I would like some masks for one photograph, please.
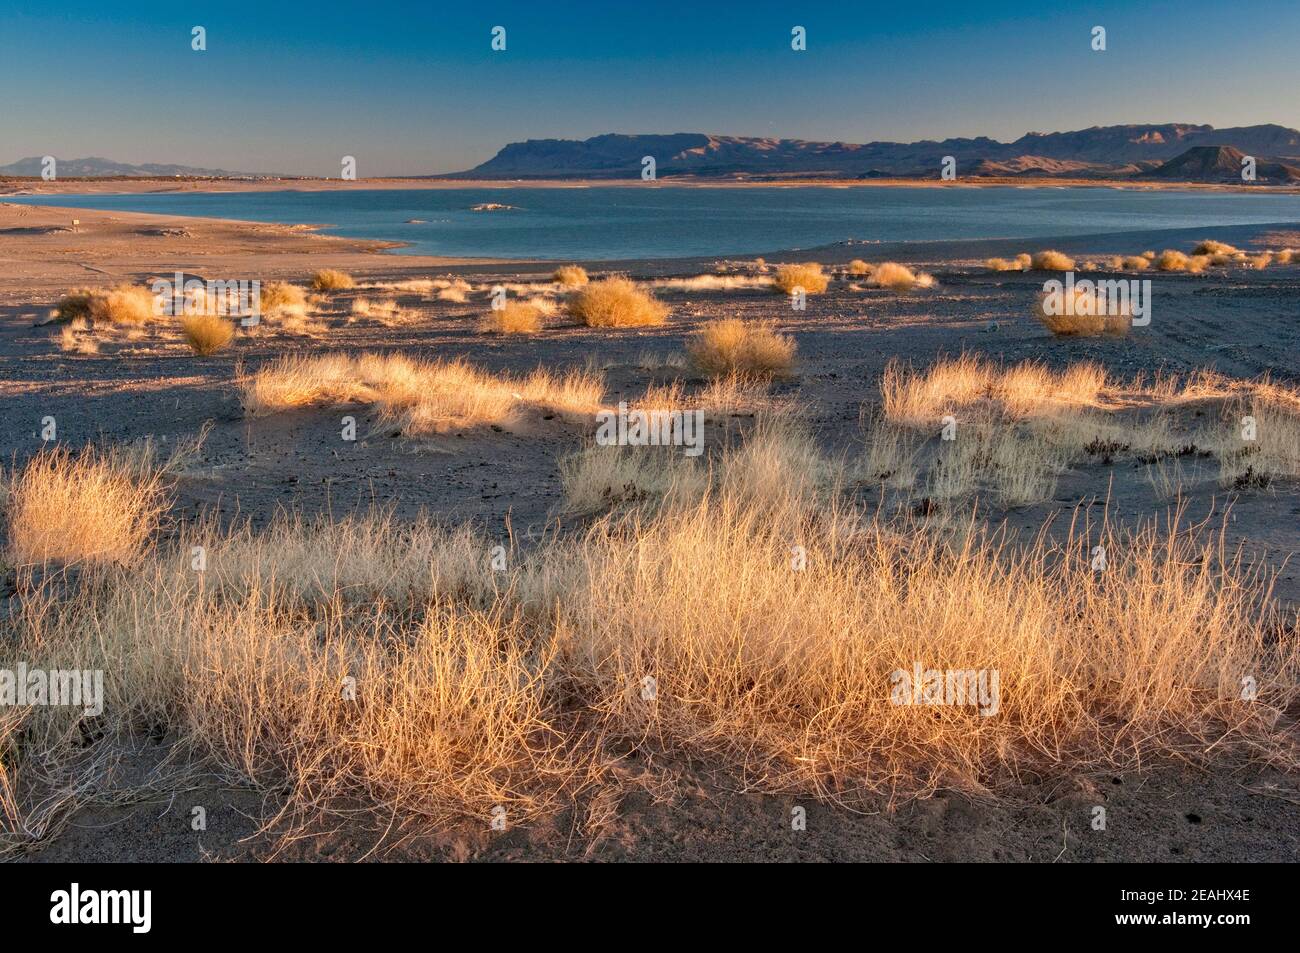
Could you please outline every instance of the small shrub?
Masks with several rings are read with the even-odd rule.
[[[311,283],[313,290],[320,292],[325,292],[351,289],[355,287],[355,281],[352,276],[342,271],[331,269],[323,269],[318,271],[313,275]]]
[[[1057,250],[1045,250],[1034,254],[1031,259],[1032,270],[1059,271],[1069,271],[1075,267],[1075,260]]]
[[[785,294],[790,294],[800,288],[807,294],[823,293],[829,285],[829,277],[824,274],[822,266],[817,263],[779,265],[772,282],[775,289]]]
[[[490,311],[479,323],[479,330],[484,333],[503,334],[534,334],[542,329],[542,311],[533,304],[514,301],[508,301],[502,309]]]
[[[742,378],[767,378],[788,373],[793,363],[796,346],[793,338],[776,333],[771,322],[747,322],[737,319],[723,319],[709,322],[688,341],[687,350],[695,366],[711,376],[735,375]]]
[[[647,326],[663,324],[669,309],[626,277],[613,277],[591,283],[572,294],[567,305],[569,313],[590,327],[624,327]]]
[[[203,314],[184,316],[181,321],[182,333],[186,342],[195,354],[201,356],[209,356],[227,347],[233,339],[235,332],[233,323],[226,318],[218,315]]]
[[[563,287],[579,287],[587,285],[589,281],[588,273],[581,266],[567,265],[556,269],[552,276],[552,280]]]

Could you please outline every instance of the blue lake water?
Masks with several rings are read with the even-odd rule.
[[[32,204],[287,223],[326,224],[326,234],[410,242],[406,253],[467,257],[568,260],[738,255],[817,246],[848,240],[892,242],[989,238],[1036,238],[1157,229],[1300,222],[1300,195],[1118,190],[1107,188],[982,188],[960,189],[884,187],[692,188],[650,187],[492,188],[29,196],[5,198]],[[471,211],[479,203],[500,203],[518,207],[508,211]]]

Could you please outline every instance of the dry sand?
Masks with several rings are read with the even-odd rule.
[[[37,449],[40,418],[54,414],[68,444],[125,440],[151,434],[171,442],[214,423],[200,461],[178,485],[178,514],[219,507],[265,522],[279,506],[338,513],[379,502],[408,518],[422,508],[499,529],[508,518],[517,537],[541,530],[561,496],[556,462],[581,441],[571,428],[454,432],[418,444],[390,436],[358,412],[363,438],[339,451],[337,410],[310,410],[245,421],[232,384],[237,361],[250,369],[283,354],[370,349],[465,357],[494,371],[595,364],[608,368],[608,400],[636,399],[653,375],[642,366],[643,355],[682,353],[684,336],[702,321],[722,315],[772,319],[800,345],[798,376],[777,388],[810,408],[809,420],[827,448],[849,448],[857,437],[862,404],[877,401],[879,374],[894,355],[919,365],[967,350],[1010,363],[1033,357],[1057,368],[1087,358],[1119,376],[1210,367],[1240,379],[1265,374],[1295,385],[1300,378],[1300,265],[1200,275],[1155,275],[1159,294],[1152,324],[1124,339],[1053,339],[1029,314],[1045,274],[988,273],[982,259],[1046,247],[1097,255],[1134,254],[1214,236],[1246,248],[1256,238],[1300,244],[1286,226],[1081,238],[1055,242],[936,243],[904,248],[857,244],[767,259],[907,259],[937,276],[938,288],[913,294],[854,288],[844,279],[794,313],[784,298],[764,291],[661,290],[673,313],[662,327],[610,332],[558,320],[538,337],[484,338],[474,328],[489,304],[483,289],[461,304],[420,293],[359,289],[332,297],[314,334],[266,333],[212,358],[196,359],[174,334],[149,333],[89,355],[61,352],[56,329],[33,326],[69,287],[139,281],[179,270],[211,278],[287,279],[302,282],[318,267],[342,268],[366,283],[458,275],[482,288],[498,281],[542,282],[554,264],[464,262],[384,253],[384,243],[331,239],[297,227],[0,204],[0,393],[5,409],[0,456],[21,460]],[[692,763],[658,763],[672,796],[666,803],[635,792],[623,800],[614,823],[595,839],[577,833],[574,812],[499,836],[470,826],[404,844],[396,856],[418,859],[1078,860],[1300,860],[1300,777],[1240,765],[1205,771],[1160,764],[1140,773],[1028,779],[1019,793],[995,802],[946,793],[861,815],[810,800],[739,793],[734,781]],[[189,799],[209,806],[209,831],[196,841],[175,802],[86,810],[33,860],[154,860],[265,857],[270,848],[245,815],[259,806],[247,793],[213,788]],[[1300,500],[1293,482],[1226,494],[1211,479],[1188,492],[1189,518],[1203,518],[1231,506],[1227,536],[1279,570],[1278,598],[1299,605]],[[1165,509],[1133,462],[1094,462],[1067,473],[1051,502],[985,515],[1027,531],[1069,514],[1081,499],[1106,499],[1122,520]],[[359,826],[298,842],[283,857],[348,860],[366,854],[379,834]],[[713,272],[717,260],[588,263],[593,272],[616,269],[640,278]],[[418,319],[393,327],[347,319],[352,299],[394,297]],[[1106,834],[1089,829],[1088,809],[1105,803],[1113,819]],[[808,831],[790,832],[792,805],[808,807]],[[137,757],[141,771],[157,750]]]

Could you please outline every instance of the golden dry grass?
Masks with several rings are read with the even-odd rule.
[[[1185,254],[1176,250],[1166,249],[1157,258],[1155,263],[1157,270],[1174,272],[1188,270],[1192,260]]]
[[[1053,296],[1046,292],[1042,293],[1037,297],[1033,315],[1054,334],[1061,336],[1087,336],[1108,335],[1123,336],[1131,330],[1132,316],[1127,306],[1118,309],[1118,313],[1095,313],[1109,310],[1103,297],[1084,287],[1076,285],[1072,290],[1072,303],[1062,295]]]
[[[781,293],[789,295],[801,289],[805,294],[816,294],[825,292],[831,279],[824,272],[821,263],[809,262],[811,263],[787,264],[779,265],[772,279],[772,286]]]
[[[694,365],[708,375],[764,379],[788,374],[793,366],[796,344],[792,337],[776,333],[773,322],[748,322],[738,319],[721,319],[708,322],[688,339],[687,351]]]
[[[1032,263],[1030,254],[1022,253],[1012,260],[1000,258],[989,258],[985,264],[989,269],[996,272],[1011,271],[1029,271]]]
[[[599,376],[587,370],[556,374],[540,370],[524,377],[493,376],[463,361],[433,361],[409,358],[400,354],[333,355],[283,358],[265,365],[239,382],[245,413],[254,418],[298,407],[359,403],[373,405],[382,420],[397,422],[406,436],[419,436],[453,429],[512,422],[529,409],[577,415],[596,411],[600,405],[604,384]]]
[[[39,565],[47,563],[127,562],[139,557],[163,510],[161,476],[123,452],[99,452],[89,448],[75,455],[64,449],[42,451],[30,459],[12,478],[5,506],[9,562],[21,565]]]
[[[218,315],[201,314],[184,316],[181,320],[181,332],[186,343],[197,356],[208,356],[218,352],[229,346],[235,335],[235,326],[228,318]]]
[[[553,281],[563,287],[575,288],[583,286],[589,283],[589,276],[584,268],[574,265],[566,265],[556,269],[552,276]]]
[[[326,292],[353,289],[356,285],[354,278],[348,273],[333,269],[321,269],[314,273],[311,279],[312,289],[318,292]]]
[[[480,320],[478,327],[480,332],[506,335],[511,334],[534,334],[542,331],[543,319],[543,311],[535,304],[508,300],[503,308],[492,310]]]
[[[1221,255],[1238,255],[1240,250],[1229,244],[1215,240],[1211,240],[1207,239],[1200,242],[1193,248],[1193,255],[1208,255],[1212,256]]]
[[[612,277],[590,283],[576,291],[568,298],[568,313],[590,327],[634,327],[660,325],[666,320],[668,308],[627,278]]]
[[[272,282],[262,283],[259,287],[259,302],[262,312],[271,312],[279,309],[300,308],[305,310],[308,304],[305,291],[300,287],[284,282]]]
[[[872,286],[886,288],[899,291],[908,291],[918,288],[928,288],[933,286],[934,280],[932,276],[925,273],[915,272],[906,266],[893,262],[883,262],[876,266],[867,283]]]
[[[847,273],[854,276],[863,276],[868,275],[873,271],[872,266],[862,259],[852,259],[847,266]]]
[[[403,308],[396,299],[385,299],[375,300],[365,297],[359,297],[351,303],[350,312],[353,318],[368,318],[387,327],[409,324],[419,319],[419,313],[415,310]]]
[[[1300,702],[1300,644],[1279,636],[1296,622],[1272,600],[1269,582],[1212,534],[1144,522],[1129,528],[1077,519],[1054,543],[1045,533],[1023,541],[972,526],[949,529],[864,516],[842,495],[839,468],[790,420],[760,418],[742,441],[720,447],[715,461],[677,462],[636,501],[566,536],[546,536],[526,553],[506,546],[499,572],[484,535],[375,513],[334,522],[283,517],[263,531],[201,523],[163,540],[128,566],[95,567],[61,596],[48,587],[18,594],[0,662],[103,670],[106,704],[96,751],[150,724],[226,776],[282,802],[281,825],[352,817],[367,807],[401,832],[458,821],[519,823],[569,804],[605,767],[610,743],[646,756],[694,757],[739,773],[750,788],[851,802],[868,793],[897,797],[949,788],[987,795],[1016,790],[1026,777],[1252,758],[1295,770],[1300,760],[1284,714]],[[38,781],[66,758],[79,715],[48,705],[0,724],[0,734],[21,741],[0,770],[0,851],[50,831]],[[965,704],[924,704],[898,689],[898,677],[916,669],[996,674],[997,693]],[[636,482],[655,455],[602,447],[624,456],[603,483]],[[112,497],[119,519],[139,504],[123,493]],[[206,569],[190,568],[195,545],[207,551]],[[1105,570],[1093,568],[1098,545],[1109,555]]]
[[[1074,259],[1058,251],[1052,250],[1043,250],[1032,255],[1030,267],[1034,270],[1059,271],[1069,271],[1075,267]]]
[[[142,325],[157,319],[158,315],[155,308],[155,297],[149,289],[127,284],[122,284],[109,289],[78,289],[63,297],[55,306],[54,320],[64,322],[80,319],[100,324],[117,325]]]

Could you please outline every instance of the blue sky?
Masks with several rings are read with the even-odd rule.
[[[454,171],[472,166],[512,140],[550,137],[581,138],[606,132],[701,132],[855,141],[985,135],[1007,140],[1023,134],[1126,122],[1202,122],[1220,126],[1273,122],[1300,128],[1300,2],[1188,0],[1176,3],[834,3],[583,2],[467,3],[85,3],[75,0],[16,8],[0,2],[0,165],[30,154],[169,162],[246,171],[338,175],[340,156],[355,155],[360,176]],[[1093,25],[1106,26],[1108,51],[1096,54],[1088,46]],[[790,50],[792,26],[807,28],[807,52]],[[208,51],[191,51],[191,27],[206,27]],[[507,51],[492,52],[490,30],[506,27]]]

